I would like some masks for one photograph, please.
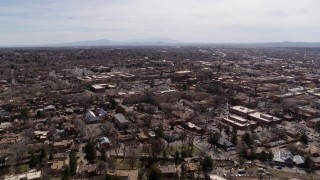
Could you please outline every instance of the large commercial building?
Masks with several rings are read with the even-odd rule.
[[[243,117],[247,117],[249,113],[252,113],[256,111],[252,109],[251,109],[241,106],[232,106],[234,107],[230,107],[230,113],[232,113]]]
[[[222,122],[233,127],[234,128],[242,130],[245,130],[249,128],[253,128],[258,124],[253,121],[251,121],[242,117],[235,115],[229,115],[229,116],[222,119]]]

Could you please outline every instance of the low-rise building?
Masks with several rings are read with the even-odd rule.
[[[110,141],[107,137],[104,136],[97,139],[98,144],[97,142],[97,147],[101,147],[108,148],[111,146],[111,142]]]
[[[259,112],[253,112],[248,115],[251,120],[253,120],[259,124],[266,125],[273,125],[281,122],[281,119],[271,115]]]
[[[280,165],[293,165],[294,161],[293,160],[293,156],[291,152],[286,150],[278,150],[272,153],[274,154],[273,158],[273,162]]]
[[[177,171],[176,168],[175,164],[170,164],[166,165],[160,166],[158,168],[163,177],[168,178],[173,178],[175,175]]]
[[[24,180],[39,180],[41,179],[41,175],[42,175],[41,171],[37,171],[34,169],[30,170],[29,172],[25,173],[18,174],[14,175],[9,175],[4,177],[4,180],[21,180],[19,179]]]
[[[230,115],[222,119],[222,122],[233,127],[234,128],[242,130],[246,130],[246,129],[255,127],[257,124],[254,122],[239,116],[235,115]]]
[[[115,114],[113,118],[114,122],[118,128],[123,130],[127,128],[129,123],[129,122],[124,116],[122,113],[117,113],[119,114]]]
[[[248,108],[247,108],[243,106],[234,106],[229,108],[230,112],[230,113],[234,113],[235,114],[243,117],[247,117],[248,114],[255,112],[255,110]]]
[[[311,128],[315,128],[316,123],[319,122],[320,122],[320,118],[315,118],[313,119],[312,119],[308,121],[306,121],[307,126]]]

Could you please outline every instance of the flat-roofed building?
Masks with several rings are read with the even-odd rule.
[[[157,104],[172,102],[178,101],[181,98],[182,94],[181,92],[173,89],[168,89],[170,90],[159,91],[161,92],[155,92],[149,93],[150,99],[152,101]]]
[[[106,86],[108,85],[104,84],[92,84],[94,85],[90,85],[92,86],[90,87],[93,92],[101,92],[101,93],[105,92]]]
[[[255,112],[255,110],[248,108],[247,108],[243,106],[232,106],[234,107],[230,107],[230,113],[234,113],[235,114],[243,117],[247,117],[248,114],[251,113]]]
[[[131,93],[129,92],[128,94],[124,95],[123,99],[123,103],[126,104],[133,104],[137,103],[146,102],[149,100],[149,96],[145,93],[141,92],[134,93],[136,92],[131,92]]]
[[[126,129],[128,126],[129,122],[124,116],[122,113],[117,113],[119,114],[115,114],[113,120],[114,118],[114,122],[119,129]]]
[[[281,119],[277,117],[267,114],[266,114],[259,112],[253,112],[248,115],[250,120],[252,120],[258,123],[258,124],[267,125],[271,125],[276,124],[281,122]]]
[[[253,128],[254,127],[258,124],[254,122],[239,116],[235,115],[229,115],[229,116],[222,119],[222,122],[233,127],[234,128],[242,130],[244,130],[251,127]]]

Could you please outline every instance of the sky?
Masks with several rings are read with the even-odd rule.
[[[89,40],[105,39],[117,41],[147,38],[167,38],[185,42],[237,43],[274,42],[284,41],[307,42],[320,42],[320,0],[0,0],[0,45],[32,45],[62,43]]]

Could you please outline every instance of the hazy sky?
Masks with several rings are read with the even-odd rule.
[[[304,41],[311,42],[320,41],[320,0],[0,0],[0,45],[15,45],[55,43],[102,39],[119,40],[146,38],[168,38],[182,41],[193,42],[261,42],[284,41]]]

